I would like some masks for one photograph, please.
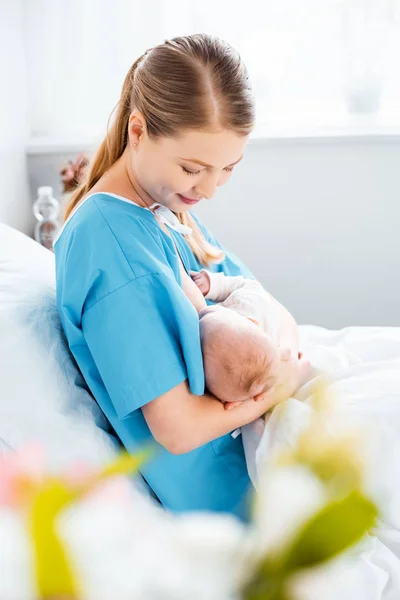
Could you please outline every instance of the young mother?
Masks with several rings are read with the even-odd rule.
[[[254,122],[254,108],[247,70],[237,53],[227,44],[208,35],[193,35],[168,41],[147,51],[129,70],[112,126],[94,158],[86,183],[77,190],[67,211],[67,221],[55,245],[58,306],[68,344],[93,395],[126,448],[132,453],[153,438],[163,447],[154,460],[141,469],[144,478],[164,506],[174,511],[197,510],[226,511],[244,518],[247,492],[250,486],[241,439],[230,436],[233,430],[256,419],[279,400],[273,390],[256,402],[251,399],[233,410],[224,410],[224,405],[205,392],[197,309],[203,299],[188,273],[206,267],[233,275],[249,273],[243,264],[225,250],[189,211],[200,201],[212,199],[217,187],[225,184],[242,156]]]

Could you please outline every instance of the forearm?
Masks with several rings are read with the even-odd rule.
[[[196,396],[189,393],[187,383],[183,382],[174,389],[148,404],[142,410],[154,438],[170,452],[176,454],[186,453],[255,420],[281,400],[290,396],[292,390],[275,389],[266,394],[263,400],[256,402],[252,400],[244,402],[230,410],[225,410],[224,405],[212,396],[208,394]]]
[[[224,406],[221,402],[211,395],[206,394],[201,397],[193,397],[194,401],[192,407],[193,413],[189,421],[187,441],[190,449],[201,446],[210,441],[218,438],[237,429],[237,428],[248,424],[260,417],[275,404],[277,403],[277,399],[271,396],[267,397],[262,401],[256,402],[252,400],[240,403],[230,410],[225,410]]]

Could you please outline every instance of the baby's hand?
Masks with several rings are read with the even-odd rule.
[[[190,274],[191,277],[194,282],[200,290],[202,292],[203,296],[207,295],[210,289],[210,281],[208,275],[204,272],[197,272],[191,271]]]

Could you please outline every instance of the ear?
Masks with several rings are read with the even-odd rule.
[[[130,114],[128,125],[128,129],[129,139],[131,143],[137,145],[139,142],[142,135],[146,128],[145,120],[142,114],[139,111],[135,110]]]
[[[258,321],[252,317],[246,317],[246,318],[257,326],[259,326],[259,321]]]

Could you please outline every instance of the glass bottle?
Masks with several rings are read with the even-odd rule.
[[[38,196],[33,205],[33,212],[37,221],[34,233],[35,240],[48,249],[53,251],[53,242],[60,227],[59,218],[58,220],[60,210],[59,203],[53,195],[53,188],[49,186],[43,186],[38,188]]]

